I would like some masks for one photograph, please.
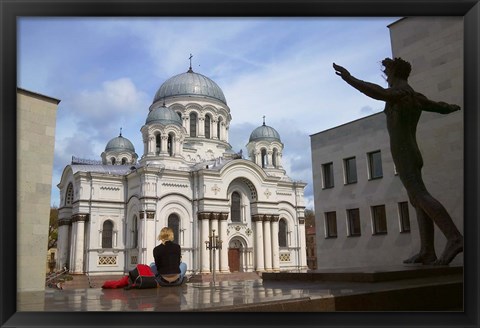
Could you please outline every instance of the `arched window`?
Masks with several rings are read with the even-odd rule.
[[[167,150],[170,156],[172,157],[174,153],[174,149],[173,151],[174,146],[173,144],[174,136],[173,134],[169,134],[168,136],[167,145]]]
[[[121,164],[122,162],[122,165],[126,165],[127,163],[127,158],[123,157],[122,160]]]
[[[72,205],[73,199],[73,187],[72,183],[70,183],[67,188],[65,199],[65,205]]]
[[[111,164],[114,165],[115,165],[116,160],[113,156],[111,159]]]
[[[282,218],[279,222],[279,228],[278,237],[279,247],[286,247],[288,246],[287,241],[287,224],[285,220],[283,219]]]
[[[102,236],[102,248],[112,248],[113,246],[113,225],[112,221],[108,220],[103,223]]]
[[[193,112],[189,114],[190,122],[190,137],[196,137],[197,135],[197,114]]]
[[[210,115],[206,115],[205,117],[205,121],[204,125],[205,129],[205,138],[206,138],[210,139],[211,137],[210,129],[211,125],[211,120]]]
[[[137,217],[135,214],[132,220],[132,248],[137,248],[138,246],[138,232],[137,221]]]
[[[155,135],[156,143],[156,154],[158,155],[160,153],[161,149],[161,138],[160,133],[159,133]]]
[[[178,215],[174,213],[175,214],[170,214],[168,218],[168,227],[172,229],[174,233],[174,241],[179,244],[180,244],[179,237],[179,220],[180,222]]]
[[[265,148],[264,147],[261,151],[262,167],[262,168],[266,168],[267,166],[268,161],[266,160],[268,160],[267,156],[267,152]]]
[[[179,115],[180,120],[182,120],[182,113],[181,112],[177,112],[178,117]]]
[[[232,193],[231,200],[231,218],[232,222],[241,222],[241,197],[239,193],[235,191],[235,192]]]
[[[273,151],[272,160],[272,164],[276,169],[278,166],[277,162],[278,150],[276,148]]]
[[[221,139],[221,126],[222,120],[221,116],[218,120],[217,125],[217,136],[220,141]]]

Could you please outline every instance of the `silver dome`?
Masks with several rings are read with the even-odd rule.
[[[163,106],[152,109],[149,113],[146,120],[146,124],[157,122],[161,123],[165,125],[170,124],[175,124],[181,127],[182,127],[182,121],[178,114],[172,109],[169,108],[164,106]]]
[[[223,92],[215,82],[205,76],[194,72],[190,69],[189,71],[172,77],[163,83],[158,90],[155,95],[153,102],[154,103],[167,97],[183,95],[189,95],[213,98],[219,100],[225,104],[227,103]]]
[[[263,125],[256,128],[251,134],[249,140],[249,142],[262,140],[277,141],[281,142],[279,133],[273,128],[269,126],[265,125],[265,122]]]
[[[118,137],[112,139],[108,142],[106,146],[105,151],[112,151],[110,150],[121,151],[125,150],[128,151],[135,152],[135,150],[133,144],[126,138],[122,137],[121,133]]]

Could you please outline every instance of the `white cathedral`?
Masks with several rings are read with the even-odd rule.
[[[156,93],[141,130],[143,141],[143,155],[139,158],[132,143],[121,134],[108,142],[99,161],[89,161],[72,158],[72,163],[64,168],[59,185],[60,195],[57,265],[59,269],[66,266],[72,274],[123,274],[141,263],[148,264],[153,262],[153,248],[158,244],[157,235],[165,225],[173,228],[176,242],[182,247],[182,261],[187,263],[189,272],[203,273],[220,272],[272,272],[307,269],[304,215],[304,191],[306,184],[289,178],[282,166],[283,144],[277,131],[264,123],[252,131],[247,145],[248,159],[233,151],[229,141],[229,128],[232,117],[223,92],[217,84],[206,76],[193,72],[191,66],[188,71],[170,78],[162,84]],[[206,242],[213,233],[221,240],[222,247],[215,252],[208,251]]]

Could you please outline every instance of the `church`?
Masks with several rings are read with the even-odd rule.
[[[282,165],[283,144],[279,132],[264,123],[252,131],[246,146],[247,155],[234,151],[229,143],[229,128],[232,118],[224,93],[218,85],[208,77],[193,71],[190,64],[188,71],[169,78],[158,89],[149,108],[145,112],[145,124],[139,129],[143,140],[142,155],[138,156],[133,143],[121,133],[107,142],[99,160],[84,160],[72,157],[72,162],[64,168],[59,184],[60,200],[58,223],[58,268],[67,267],[73,274],[122,274],[134,268],[136,264],[153,262],[153,249],[159,242],[156,237],[164,226],[173,228],[176,242],[182,247],[182,258],[191,273],[270,272],[307,269],[304,210],[304,191],[306,183],[290,179]],[[213,234],[219,239],[218,248],[213,252],[206,243]]]

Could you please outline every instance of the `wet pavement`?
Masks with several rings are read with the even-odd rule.
[[[208,282],[190,282],[177,287],[164,287],[149,289],[103,289],[99,287],[90,288],[58,289],[48,288],[43,292],[23,292],[17,294],[17,311],[39,311],[58,312],[81,311],[111,311],[130,312],[147,311],[170,312],[225,311],[266,312],[287,311],[301,311],[310,312],[383,310],[388,311],[417,310],[462,311],[463,274],[456,272],[446,272],[445,274],[413,278],[372,282],[345,281],[277,280],[258,279],[254,280]]]

